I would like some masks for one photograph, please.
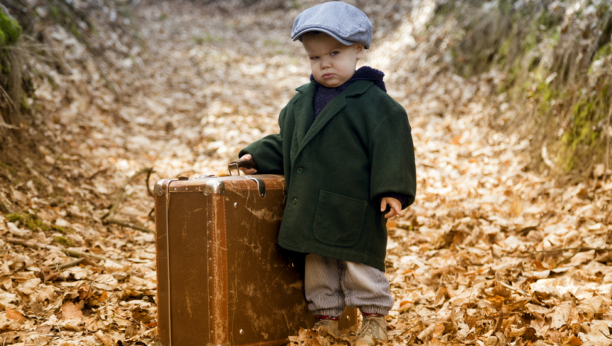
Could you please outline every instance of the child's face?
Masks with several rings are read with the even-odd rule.
[[[310,60],[312,74],[316,81],[326,87],[337,87],[343,84],[351,78],[355,71],[357,60],[363,56],[364,52],[364,46],[360,44],[354,44],[350,46],[345,45],[336,40],[332,37],[324,33],[312,34],[314,33],[305,33],[302,38],[303,44]]]

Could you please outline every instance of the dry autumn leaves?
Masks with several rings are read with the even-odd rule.
[[[15,185],[0,181],[0,200],[10,201],[15,210],[0,215],[0,341],[7,345],[148,345],[156,343],[156,285],[154,235],[102,222],[125,180],[143,167],[155,167],[151,181],[164,177],[224,172],[225,164],[235,158],[238,149],[267,133],[278,131],[276,115],[298,86],[308,81],[308,62],[303,58],[300,45],[289,40],[288,29],[298,9],[273,10],[247,9],[230,2],[207,7],[193,3],[143,3],[134,13],[147,43],[147,52],[135,52],[131,65],[108,54],[106,67],[97,66],[94,59],[59,28],[53,28],[56,47],[71,52],[64,62],[72,68],[71,76],[56,75],[56,88],[41,79],[36,99],[47,119],[55,119],[47,135],[52,140],[43,147],[44,161],[26,161],[29,180]],[[389,318],[391,344],[402,345],[612,345],[610,304],[612,299],[611,174],[599,165],[587,182],[563,187],[549,177],[528,171],[527,141],[488,129],[489,122],[500,110],[490,101],[492,86],[505,76],[492,72],[484,77],[465,80],[440,67],[449,34],[442,25],[421,31],[432,17],[434,2],[422,0],[407,4],[391,1],[361,4],[383,36],[376,36],[364,63],[385,71],[388,91],[407,109],[413,130],[418,166],[418,194],[416,204],[389,223],[387,273],[396,302]],[[141,175],[128,186],[116,218],[153,228],[149,213],[153,205]],[[290,338],[291,344],[321,346],[351,344],[355,339],[349,332],[339,339],[305,330]],[[39,195],[40,186],[30,182],[40,176],[54,178],[46,189],[62,191],[61,198]],[[120,98],[107,88],[101,74],[116,82],[123,91]],[[128,42],[119,37],[110,37],[108,47]]]

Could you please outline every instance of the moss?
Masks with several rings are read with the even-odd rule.
[[[82,36],[78,29],[78,28],[75,23],[71,23],[70,26],[70,30],[74,36],[78,38],[82,38]]]
[[[454,2],[451,1],[437,5],[434,12],[434,17],[428,22],[426,26],[427,28],[438,25],[449,17],[457,15],[456,10],[457,7],[455,6]]]
[[[560,37],[561,31],[559,30],[554,30],[556,31],[552,31],[550,36],[551,42],[551,46],[556,46]]]
[[[202,45],[204,42],[205,41],[203,37],[201,36],[193,36],[192,39],[193,40],[195,44],[200,45]]]
[[[58,7],[54,5],[50,5],[49,8],[49,12],[51,16],[51,17],[54,21],[58,22],[60,21],[62,17],[59,7]]]
[[[11,172],[11,173],[15,173],[15,171],[9,166],[2,162],[0,162],[0,167]]]
[[[14,45],[19,39],[22,33],[22,29],[17,20],[13,18],[4,12],[0,11],[0,32],[3,32],[4,36],[4,41],[5,41],[4,45]]]
[[[53,228],[54,230],[56,226],[52,226],[40,220],[35,214],[25,213],[15,213],[13,214],[9,214],[4,217],[10,222],[15,222],[19,221],[22,224],[27,228],[33,231],[40,229],[44,231],[48,231]]]
[[[53,225],[52,228],[52,229],[60,232],[64,234],[72,233],[73,231],[73,230],[69,228],[65,228],[57,225]]]
[[[497,61],[501,66],[505,66],[507,62],[507,59],[509,54],[511,42],[511,37],[506,37],[503,41],[500,47],[497,52],[497,58],[496,56]]]
[[[75,242],[74,241],[63,236],[54,236],[53,239],[55,242],[61,244],[65,246],[71,247],[75,246]]]
[[[44,231],[49,231],[49,226],[37,218],[36,215],[24,213],[15,213],[13,214],[8,214],[4,217],[10,222],[15,222],[19,221],[22,224],[27,228],[34,231],[40,228]]]
[[[521,44],[520,49],[520,53],[523,53],[528,52],[536,48],[536,47],[538,43],[537,34],[533,31],[535,30],[529,30],[528,34],[523,38]]]
[[[505,14],[507,15],[512,13],[513,1],[509,0],[502,0],[498,2],[498,7],[501,13]]]
[[[607,39],[594,42],[596,50],[589,65],[577,66],[578,60],[564,59],[566,55],[581,56],[578,47],[572,47],[565,55],[555,46],[567,36],[583,32],[573,24],[561,29],[565,13],[544,10],[539,4],[527,2],[520,10],[513,8],[513,0],[498,0],[498,7],[483,14],[480,2],[458,5],[438,5],[432,26],[443,21],[454,15],[457,23],[450,48],[455,73],[467,78],[494,68],[505,72],[505,77],[498,86],[497,94],[506,93],[509,101],[527,108],[507,125],[514,129],[527,130],[525,134],[537,139],[534,148],[540,148],[545,141],[550,152],[567,172],[587,173],[591,164],[602,162],[606,147],[603,129],[606,117],[610,113],[611,81],[603,76],[595,79],[589,73],[594,61],[612,56],[612,44],[609,40],[609,33],[612,29],[612,25],[609,19],[610,6],[599,6],[598,19],[594,24]],[[559,76],[545,83],[547,79],[555,73]],[[531,122],[532,127],[521,127],[526,121]],[[541,63],[546,55],[548,59],[546,64]],[[603,68],[608,68],[606,59]],[[568,72],[575,70],[575,75]]]
[[[7,221],[12,222],[21,221],[23,217],[22,216],[21,214],[8,214],[4,216],[6,217]]]
[[[205,43],[218,43],[223,41],[223,39],[217,36],[207,34],[204,36],[193,36],[192,39],[197,45],[201,45]]]
[[[21,106],[21,110],[24,112],[28,112],[29,110],[28,99],[25,95],[22,100]]]
[[[99,33],[93,21],[89,18],[87,18],[86,23],[90,31],[91,31],[92,35],[96,36],[100,34]]]
[[[597,144],[604,138],[598,126],[608,113],[610,106],[608,102],[610,95],[610,84],[603,84],[596,86],[595,91],[582,96],[571,109],[570,123],[569,127],[561,138],[562,146],[559,153],[559,160],[562,164],[566,172],[579,169],[585,166],[585,161],[590,161],[594,162],[603,155],[603,147]]]
[[[220,37],[213,35],[207,34],[205,37],[205,41],[208,43],[219,43],[223,41],[224,40]]]
[[[562,16],[553,12],[549,11],[541,11],[538,15],[537,22],[538,26],[542,26],[546,30],[554,29],[556,32],[556,26],[560,24],[562,22],[563,18]]]
[[[606,57],[612,55],[612,45],[609,41],[608,43],[601,47],[595,55],[594,59],[592,60],[594,61],[598,60],[604,57]]]

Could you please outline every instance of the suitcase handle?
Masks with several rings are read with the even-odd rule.
[[[236,170],[238,174],[236,175],[240,176],[240,168],[254,169],[258,168],[257,167],[254,161],[250,160],[237,160],[229,163],[228,166],[229,175],[232,176],[232,169],[236,169]]]
[[[232,176],[232,169],[236,169],[239,177],[240,175],[240,167],[257,169],[257,165],[251,160],[237,160],[229,163],[228,166],[229,175]],[[260,178],[248,175],[244,177],[257,183],[257,188],[261,198],[265,198],[265,182]]]

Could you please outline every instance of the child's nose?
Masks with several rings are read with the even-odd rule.
[[[327,58],[322,58],[321,64],[321,68],[327,68],[331,67],[331,60]]]

